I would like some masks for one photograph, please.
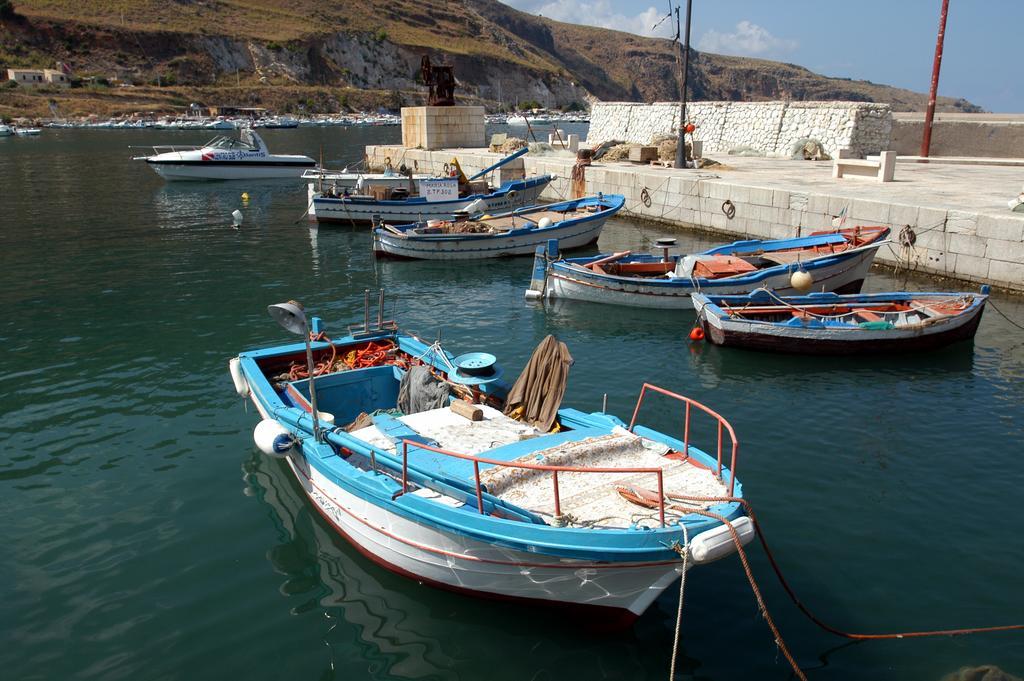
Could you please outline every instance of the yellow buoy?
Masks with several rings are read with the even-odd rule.
[[[810,291],[814,283],[814,280],[811,274],[803,270],[796,270],[791,276],[790,283],[792,288],[802,293],[806,293]]]
[[[243,202],[247,202],[249,200],[249,196],[247,192],[243,192],[241,195],[241,198]]]

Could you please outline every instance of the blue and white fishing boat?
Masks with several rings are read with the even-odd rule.
[[[628,251],[582,258],[558,258],[557,243],[536,250],[533,279],[526,294],[528,298],[562,298],[647,308],[670,309],[692,309],[691,293],[699,291],[714,294],[732,294],[747,293],[758,288],[770,288],[783,295],[819,291],[858,292],[879,247],[885,243],[890,230],[885,226],[861,226],[852,228],[818,232],[792,239],[739,241],[690,255],[670,254],[671,244],[663,244],[662,254],[634,254]]]
[[[308,323],[300,305],[293,302],[269,306],[270,315],[305,341],[243,352],[228,363],[237,393],[252,400],[263,419],[253,435],[261,451],[284,460],[318,512],[366,557],[395,572],[431,585],[488,598],[524,600],[585,611],[592,621],[630,623],[687,569],[730,554],[753,536],[753,525],[741,509],[742,486],[735,476],[738,441],[728,421],[694,400],[645,384],[629,424],[605,412],[588,413],[560,405],[572,359],[564,345],[549,336],[541,343],[517,383],[510,389],[493,355],[472,352],[458,357],[384,321],[382,292],[375,324],[371,324],[369,299],[363,322],[331,341],[318,317]],[[679,400],[680,439],[644,426],[637,420],[645,398],[654,394]],[[697,443],[690,422],[709,419],[708,441]]]
[[[461,260],[533,254],[537,246],[551,239],[557,239],[562,249],[572,249],[596,243],[606,221],[624,206],[624,197],[620,195],[599,195],[552,204],[528,207],[494,215],[486,215],[442,221],[420,222],[407,225],[385,225],[374,230],[374,251],[377,256],[404,259]]]
[[[431,181],[421,179],[416,181],[411,192],[393,193],[392,187],[386,187],[384,195],[392,198],[379,198],[372,194],[344,193],[334,196],[318,193],[311,182],[310,186],[309,207],[310,215],[321,223],[370,223],[379,222],[399,224],[449,219],[456,213],[467,211],[489,213],[501,212],[536,204],[542,192],[553,179],[550,174],[508,181],[496,188],[480,187],[481,191],[463,194],[454,180],[453,198],[434,199],[423,191],[424,185]],[[446,183],[449,178],[438,178],[435,182]]]
[[[324,176],[308,184],[308,211],[310,218],[320,222],[390,224],[405,224],[435,220],[450,220],[457,214],[492,214],[534,205],[543,191],[554,178],[550,174],[505,182],[495,189],[483,178],[490,172],[528,153],[528,148],[522,148],[470,177],[465,176],[456,158],[444,166],[444,176],[428,178],[413,175],[407,168],[404,172],[385,172],[386,180],[378,182],[371,175],[359,180],[355,191],[345,186],[340,190],[333,184],[324,189]],[[385,160],[386,168],[390,168],[390,160]]]
[[[807,354],[856,354],[930,351],[959,341],[972,339],[977,331],[988,296],[988,286],[982,286],[981,293],[913,292],[893,292],[847,295],[827,293],[782,297],[763,289],[747,295],[712,295],[694,292],[693,299],[703,337],[717,345],[767,351]]]

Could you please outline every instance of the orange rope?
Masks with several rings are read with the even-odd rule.
[[[1015,630],[1024,630],[1024,624],[1020,624],[979,627],[873,634],[865,634],[845,632],[824,622],[813,614],[800,600],[784,576],[765,538],[763,530],[748,500],[734,497],[705,497],[669,494],[667,498],[686,501],[713,502],[735,502],[741,504],[753,523],[758,537],[773,570],[788,595],[801,612],[822,629],[835,635],[853,640],[881,640],[941,636],[952,636]],[[675,506],[675,510],[688,511],[704,514],[698,510]],[[734,540],[739,538],[734,536]]]
[[[823,630],[838,636],[853,640],[879,640],[942,636],[952,636],[1024,629],[1024,624],[878,634],[861,634],[845,632],[829,625],[818,618],[801,602],[784,576],[770,549],[751,505],[746,499],[733,497],[713,497],[672,494],[665,494],[666,498],[681,501],[739,503],[745,510],[752,522],[759,540],[779,581],[793,602],[804,615]],[[725,517],[704,509],[672,505],[673,510],[701,515],[718,520],[728,529],[761,613],[768,625],[779,648],[789,663],[795,675],[802,681],[806,681],[805,675],[791,654],[766,606],[738,534],[732,524]],[[656,508],[660,503],[655,493],[630,487],[622,487],[616,489],[623,498],[649,508]],[[677,552],[687,549],[678,545],[674,547]]]

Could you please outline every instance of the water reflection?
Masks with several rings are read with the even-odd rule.
[[[565,678],[566,669],[573,669],[572,678],[663,678],[667,669],[666,646],[671,646],[671,629],[664,621],[673,614],[671,603],[664,612],[655,607],[634,630],[604,637],[569,628],[553,611],[541,611],[508,603],[495,604],[422,586],[382,569],[361,556],[316,513],[284,463],[253,453],[242,465],[250,494],[269,505],[282,542],[267,551],[268,560],[284,579],[279,591],[298,605],[292,607],[292,614],[323,613],[324,678],[342,678],[347,667],[369,669],[371,678],[480,679],[480,657],[502,659],[500,664],[488,665],[488,677],[498,679]],[[700,665],[698,660],[687,656],[683,645],[677,666],[680,675],[692,674]]]

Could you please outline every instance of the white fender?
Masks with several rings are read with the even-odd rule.
[[[552,222],[551,218],[545,216],[540,219],[537,224],[538,228],[543,229],[547,228],[551,226]]]
[[[702,533],[691,540],[689,546],[690,554],[695,563],[701,564],[711,562],[735,552],[736,546],[728,527],[722,525],[711,530]],[[742,545],[746,545],[754,537],[755,531],[753,524],[749,517],[744,516],[731,522],[732,526],[738,535]]]
[[[790,286],[799,292],[804,293],[809,292],[813,286],[814,282],[813,276],[809,273],[803,270],[798,270],[792,273],[790,281]]]
[[[464,210],[471,215],[481,213],[487,209],[487,202],[481,198],[473,201],[466,206]]]
[[[247,381],[242,372],[240,365],[240,358],[236,357],[229,360],[229,369],[234,385],[237,394],[243,398],[248,398],[250,391]]]
[[[274,419],[264,419],[255,427],[253,436],[255,444],[266,455],[277,458],[285,458],[297,448],[297,440],[294,435]]]

